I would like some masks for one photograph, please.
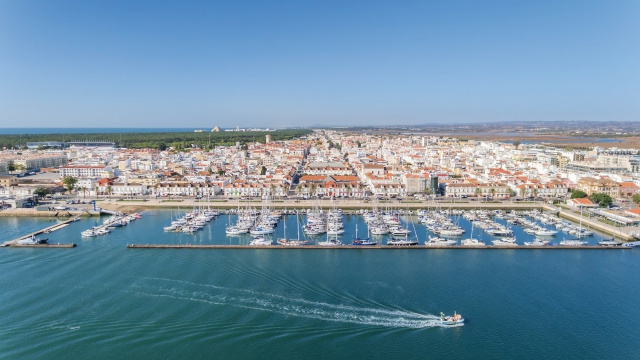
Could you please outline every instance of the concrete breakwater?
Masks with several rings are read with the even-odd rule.
[[[72,217],[79,216],[83,217],[94,216],[100,216],[100,211],[74,210],[68,210],[46,211],[39,211],[35,209],[7,209],[0,211],[0,217]]]

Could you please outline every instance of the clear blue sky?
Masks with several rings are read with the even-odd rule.
[[[640,121],[640,1],[517,1],[325,1],[195,1],[1,0],[0,5],[0,127],[202,127],[336,125],[448,123],[452,122],[596,120]]]

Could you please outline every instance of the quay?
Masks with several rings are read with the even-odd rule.
[[[625,249],[630,249],[633,247],[615,246],[537,246],[495,246],[491,245],[474,247],[470,246],[427,246],[423,245],[409,246],[390,246],[386,245],[378,246],[353,246],[349,245],[339,246],[323,246],[315,245],[293,246],[271,245],[260,246],[246,245],[212,245],[182,244],[178,245],[156,244],[128,244],[126,248],[135,249],[275,249],[338,249],[342,250],[346,249],[357,250],[386,250],[409,249],[418,249],[427,250],[432,249],[469,250],[473,249],[484,250],[602,250]]]
[[[61,244],[56,244],[12,244],[6,245],[8,244],[2,245],[6,247],[17,248],[71,248],[76,247],[76,243],[66,244]]]
[[[78,218],[74,218],[61,222],[57,223],[40,230],[30,233],[10,241],[5,242],[2,246],[25,247],[40,247],[43,245],[17,245],[18,241],[46,233],[49,233],[65,227],[72,222],[76,221]],[[53,246],[52,244],[47,246]]]

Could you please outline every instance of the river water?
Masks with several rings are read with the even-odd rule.
[[[247,243],[248,237],[225,237],[224,228],[234,217],[221,216],[195,235],[165,233],[161,230],[176,214],[169,211],[147,211],[141,219],[104,237],[82,239],[79,232],[95,224],[96,220],[82,220],[49,235],[50,242],[77,243],[74,249],[0,248],[0,358],[15,359],[49,358],[105,359],[122,358],[151,359],[178,358],[269,359],[276,358],[325,359],[363,358],[374,359],[402,358],[407,359],[444,358],[467,359],[639,359],[640,347],[634,333],[640,323],[638,274],[640,270],[640,250],[391,250],[188,250],[138,250],[125,248],[129,243],[169,243],[174,244]],[[0,242],[52,224],[48,219],[0,218]],[[439,311],[461,313],[467,320],[464,327],[444,328],[437,324]],[[361,231],[366,228],[358,216],[345,217],[345,243],[351,239],[357,222]],[[287,219],[288,234],[296,236],[295,215]],[[424,226],[415,225],[421,241],[427,236]],[[528,236],[516,228],[520,244]],[[491,238],[476,230],[473,237]],[[460,225],[470,230],[468,222],[461,218]]]

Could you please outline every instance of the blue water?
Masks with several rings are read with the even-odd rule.
[[[172,211],[147,211],[142,219],[103,237],[83,239],[78,233],[97,222],[91,219],[82,220],[49,235],[52,242],[73,242],[79,245],[72,249],[36,249],[0,248],[0,359],[65,358],[113,359],[206,358],[242,359],[253,358],[345,359],[432,358],[477,359],[638,359],[640,348],[634,334],[640,319],[637,304],[640,288],[633,279],[640,270],[640,249],[626,250],[372,250],[138,250],[125,248],[128,243],[244,243],[245,237],[226,238],[222,231],[230,219],[223,215],[195,235],[164,233],[161,228],[170,222]],[[0,242],[52,223],[48,220],[0,218]],[[444,328],[437,326],[436,314],[456,311],[468,319],[464,327]],[[342,239],[349,240],[360,217],[345,217],[348,234]],[[287,233],[296,236],[295,216],[287,218]],[[425,227],[415,226],[422,241],[426,235]],[[474,230],[474,237],[487,235]]]

